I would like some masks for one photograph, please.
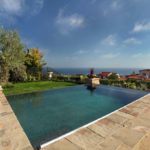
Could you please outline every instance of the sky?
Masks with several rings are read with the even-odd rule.
[[[150,6],[150,0],[0,0],[0,26],[9,29],[14,29],[19,32],[23,43],[29,48],[36,47],[41,50],[47,63],[47,66],[54,68],[63,68],[67,67],[72,68],[82,67],[109,68],[150,68],[150,12],[149,14]]]

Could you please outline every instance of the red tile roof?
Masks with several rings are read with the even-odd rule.
[[[128,79],[126,78],[128,77],[122,76],[118,79],[124,81]]]
[[[143,71],[150,71],[150,69],[142,69],[144,70],[140,70],[140,72]]]
[[[111,72],[101,72],[100,75],[102,78],[107,77],[113,73]]]
[[[134,75],[128,75],[126,76],[128,80],[129,79],[142,80],[144,79],[144,77],[140,75],[136,74]]]

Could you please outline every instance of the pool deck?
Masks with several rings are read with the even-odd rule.
[[[33,150],[33,149],[28,139],[21,126],[9,104],[6,98],[0,88],[0,150]]]
[[[42,146],[42,150],[97,150],[150,150],[150,94],[147,95],[128,105],[102,118],[91,123],[72,132],[52,141],[43,145]]]

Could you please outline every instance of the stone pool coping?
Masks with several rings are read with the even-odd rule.
[[[0,87],[0,150],[33,150],[33,148],[25,133],[13,111],[6,98],[2,91],[1,85]]]
[[[148,94],[144,96],[125,106],[109,114],[90,123],[77,129],[62,136],[44,144],[40,146],[42,150],[82,150],[80,149],[89,150],[150,150],[150,98],[150,94]]]

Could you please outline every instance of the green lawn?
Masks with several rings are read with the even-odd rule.
[[[38,91],[46,90],[54,88],[60,88],[70,86],[76,85],[75,83],[63,82],[46,81],[40,81],[38,82],[34,82],[18,83],[14,84],[14,86],[13,87],[5,88],[4,87],[4,91],[5,95],[13,95],[18,94],[29,93],[33,92]]]

